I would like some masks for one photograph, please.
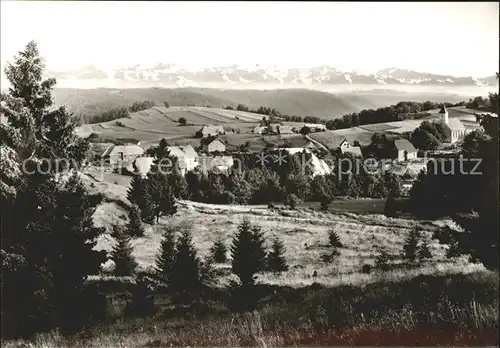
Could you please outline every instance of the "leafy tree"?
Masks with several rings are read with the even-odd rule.
[[[415,262],[418,255],[417,256],[419,249],[418,250],[418,245],[420,238],[420,233],[418,229],[413,229],[405,240],[403,247],[403,258],[411,262]]]
[[[304,135],[304,136],[309,134],[311,133],[311,129],[309,127],[305,126],[303,126],[300,130],[300,134]]]
[[[178,121],[181,126],[185,126],[187,125],[187,121],[184,117],[180,117]]]
[[[294,194],[288,194],[285,200],[284,204],[290,207],[290,209],[295,209],[298,204],[300,203],[300,199]]]
[[[133,205],[130,210],[129,213],[129,222],[127,225],[127,234],[133,238],[140,237],[144,236],[144,229],[141,223],[140,211],[137,205]]]
[[[267,269],[272,272],[276,273],[280,273],[288,270],[288,266],[284,255],[286,251],[283,241],[276,237],[274,238],[272,243],[271,250],[268,255],[267,260]]]
[[[170,106],[168,102],[166,100],[164,103],[165,108],[170,108]]]
[[[214,262],[219,263],[225,263],[227,260],[227,248],[221,236],[219,236],[211,248],[210,251],[211,256]]]
[[[115,267],[114,274],[117,276],[132,276],[138,266],[132,254],[133,248],[130,244],[130,239],[129,235],[125,232],[123,228],[119,226],[114,226],[112,236],[116,240],[116,244],[113,248],[111,255],[111,257],[115,263]]]
[[[423,129],[419,127],[412,132],[410,139],[411,143],[418,149],[423,150],[435,150],[439,146],[440,142],[434,135]]]
[[[239,277],[242,286],[247,287],[253,285],[255,280],[255,274],[265,269],[266,253],[264,246],[264,237],[259,227],[257,226],[252,226],[248,219],[244,219],[238,227],[238,231],[234,237],[231,245],[232,267],[233,272]]]
[[[429,259],[432,258],[432,254],[430,249],[428,240],[426,239],[424,239],[418,251],[418,258],[421,260]]]

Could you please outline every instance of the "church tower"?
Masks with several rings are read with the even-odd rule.
[[[440,114],[444,115],[443,116],[443,122],[446,124],[448,124],[448,111],[444,104],[443,103],[441,107]]]

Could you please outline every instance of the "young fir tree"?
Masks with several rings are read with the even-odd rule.
[[[144,222],[149,223],[153,220],[154,216],[152,209],[151,197],[147,191],[147,184],[145,179],[139,174],[135,174],[130,184],[130,186],[127,192],[127,198],[131,203],[139,208],[141,218]]]
[[[177,157],[172,157],[171,160],[173,164],[172,168],[168,174],[168,182],[173,192],[174,197],[178,199],[189,199],[189,190],[187,182],[185,176],[182,174]]]
[[[160,251],[156,259],[156,268],[157,276],[159,280],[162,285],[168,288],[171,284],[172,278],[172,268],[174,263],[177,250],[176,249],[176,238],[174,230],[170,229],[167,229],[164,234],[160,246]]]
[[[140,212],[140,211],[137,205],[133,205],[130,210],[129,215],[129,222],[127,225],[126,230],[127,228],[127,233],[130,237],[135,238],[144,236],[144,229],[141,223]]]
[[[210,250],[210,254],[213,261],[217,263],[225,263],[227,260],[227,248],[221,236],[219,236],[214,243]]]
[[[205,279],[204,267],[197,254],[197,251],[193,244],[191,232],[189,229],[185,229],[181,234],[177,243],[177,250],[172,268],[172,275],[171,286],[176,296],[178,302],[186,303],[190,303],[203,288]]]
[[[173,215],[177,210],[175,203],[175,198],[172,190],[169,184],[167,175],[155,165],[153,165],[150,171],[147,175],[147,189],[150,196],[151,197],[152,209],[158,223],[161,215]]]
[[[133,248],[130,244],[130,238],[121,226],[114,226],[113,229],[112,237],[116,240],[116,244],[113,248],[111,255],[112,260],[115,262],[115,267],[114,274],[117,276],[132,276],[135,272],[136,267],[137,269],[137,263],[134,258],[132,254]]]
[[[272,243],[271,250],[268,255],[267,260],[267,267],[269,271],[276,273],[280,273],[288,270],[288,266],[284,255],[286,251],[283,241],[276,237],[274,238]]]
[[[380,253],[376,259],[376,267],[381,270],[384,271],[388,271],[390,268],[389,259],[389,255],[387,251],[388,250],[383,249]]]
[[[430,249],[428,240],[426,239],[424,239],[418,251],[418,258],[421,260],[429,259],[432,258],[432,254]]]
[[[454,237],[451,237],[449,243],[449,247],[446,253],[446,257],[449,258],[459,257],[462,254],[459,243],[458,242]]]
[[[154,314],[156,310],[154,303],[154,297],[152,294],[149,276],[143,272],[137,274],[135,286],[131,289],[131,298],[127,303],[124,312],[125,316],[141,317],[145,317],[150,316]]]
[[[405,240],[403,247],[403,255],[404,259],[411,262],[415,262],[417,258],[419,240],[420,238],[420,234],[419,230],[415,228],[415,229],[411,230],[409,235],[408,236]]]
[[[329,233],[329,242],[330,246],[334,249],[342,248],[343,246],[343,244],[342,244],[339,236],[338,233],[333,230],[330,230]]]
[[[239,278],[242,286],[246,287],[254,284],[254,278],[255,274],[265,269],[266,257],[266,252],[264,246],[264,242],[265,242],[263,234],[258,226],[252,226],[248,219],[244,219],[238,227],[238,230],[233,239],[231,247],[232,263],[232,270]]]
[[[384,214],[388,217],[396,217],[397,213],[397,204],[395,198],[393,194],[389,194],[386,200],[386,201],[384,209]]]

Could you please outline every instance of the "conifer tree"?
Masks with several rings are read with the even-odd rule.
[[[152,199],[147,189],[147,183],[145,179],[139,174],[135,174],[130,184],[130,186],[127,192],[127,198],[131,203],[139,208],[142,221],[149,223],[153,223],[155,217],[152,206]]]
[[[176,296],[177,300],[183,303],[190,303],[203,288],[205,278],[203,265],[198,256],[197,251],[193,244],[191,232],[189,229],[185,229],[181,234],[177,243],[177,250],[172,268],[172,277],[171,286]]]
[[[78,140],[73,131],[73,126],[64,108],[50,109],[55,79],[42,80],[44,66],[35,42],[30,42],[6,68],[6,75],[11,83],[8,94],[1,94],[0,112],[6,117],[6,122],[2,122],[0,135],[2,148],[1,164],[2,260],[1,275],[2,297],[2,336],[28,335],[57,326],[64,330],[76,329],[84,324],[102,308],[93,302],[83,305],[92,295],[85,283],[86,276],[99,273],[99,267],[105,258],[104,253],[95,251],[96,237],[104,231],[94,227],[92,216],[102,199],[101,195],[89,195],[76,173],[66,180],[64,175],[54,175],[59,170],[65,170],[69,168],[55,165],[61,159],[67,159],[71,165],[80,165],[74,162],[85,150],[86,142]],[[44,161],[40,169],[48,170],[48,175],[35,168],[42,157]],[[27,170],[20,171],[20,165],[23,161]]]
[[[227,248],[221,236],[219,236],[214,243],[210,250],[211,257],[214,262],[219,263],[225,263],[227,260]]]
[[[181,172],[178,159],[175,157],[171,158],[173,163],[173,167],[168,175],[168,182],[173,192],[174,197],[180,199],[185,199],[189,198],[189,191],[187,182],[185,176]]]
[[[153,315],[155,312],[154,297],[150,288],[150,280],[148,279],[148,275],[144,272],[140,272],[136,278],[136,283],[132,290],[132,294],[131,298],[127,303],[125,309],[125,315],[128,316],[145,317]]]
[[[239,277],[241,284],[245,287],[253,285],[255,280],[254,278],[255,274],[265,269],[266,253],[264,246],[264,242],[265,242],[263,234],[258,226],[252,226],[248,219],[244,219],[238,227],[238,231],[234,237],[231,247],[232,263],[232,271]]]
[[[172,279],[172,268],[175,261],[176,253],[176,240],[175,231],[170,228],[165,231],[160,246],[160,251],[156,259],[156,270],[158,278],[164,286],[169,287],[171,283]]]
[[[137,205],[133,205],[130,210],[129,213],[129,222],[127,225],[127,233],[130,237],[135,238],[144,236],[144,229],[141,223],[140,212],[140,211]]]
[[[389,194],[386,200],[386,201],[384,209],[384,214],[388,217],[396,217],[397,211],[397,204],[395,198],[393,194]]]
[[[337,232],[333,230],[330,230],[329,233],[329,243],[331,247],[335,249],[342,248],[343,246],[343,245],[340,240],[340,238]]]
[[[158,166],[153,165],[151,171],[147,175],[147,189],[151,198],[152,208],[157,221],[158,222],[161,215],[173,215],[177,210],[175,203],[175,198],[172,190],[168,182],[168,178],[166,174],[159,170]]]
[[[449,247],[446,253],[446,257],[449,258],[459,257],[462,253],[458,241],[453,237],[450,238]]]
[[[418,245],[420,237],[420,233],[418,229],[414,228],[416,229],[411,230],[409,235],[408,236],[405,240],[403,247],[403,258],[411,262],[415,262],[417,257],[418,249]]]
[[[428,240],[426,239],[424,239],[418,251],[418,256],[420,260],[428,259],[432,258],[432,254],[430,249]]]
[[[267,258],[267,266],[269,271],[276,273],[280,273],[288,270],[288,266],[284,254],[286,250],[283,241],[276,237],[274,238],[272,243],[271,250]]]
[[[390,269],[389,259],[389,255],[387,251],[388,250],[383,249],[377,257],[376,260],[376,267],[381,270],[384,271],[386,271]]]
[[[115,263],[115,267],[114,274],[117,276],[132,276],[137,268],[137,263],[134,258],[132,254],[133,248],[130,244],[130,238],[121,226],[114,226],[112,236],[116,240],[116,244],[113,248],[111,255],[112,258]]]

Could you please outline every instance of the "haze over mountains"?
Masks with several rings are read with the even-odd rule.
[[[461,77],[428,73],[396,68],[387,68],[371,74],[365,74],[349,71],[343,71],[325,65],[308,68],[280,68],[276,66],[266,67],[259,66],[249,67],[244,67],[236,65],[195,69],[185,69],[173,64],[161,63],[152,66],[146,66],[138,64],[129,67],[110,70],[101,69],[93,65],[89,65],[80,69],[68,71],[62,71],[48,70],[48,76],[57,78],[59,87],[76,88],[90,88],[111,87],[122,88],[145,87],[185,87],[189,86],[212,87],[216,86],[253,88],[269,86],[295,86],[295,88],[312,86],[359,85],[377,85],[381,86],[394,85],[435,86],[477,86],[481,87],[496,86],[497,81],[494,75],[483,77]]]

